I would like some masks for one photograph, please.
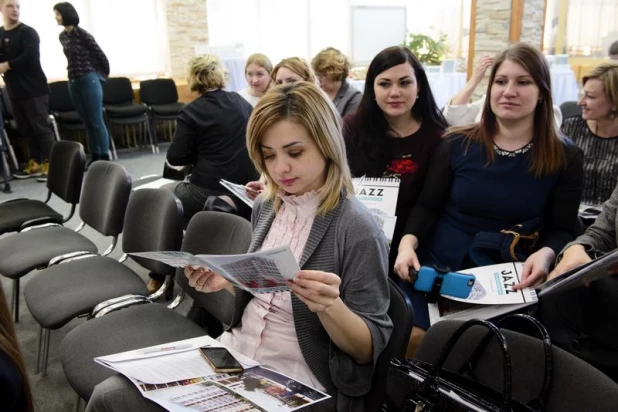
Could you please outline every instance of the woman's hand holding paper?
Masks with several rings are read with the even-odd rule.
[[[223,277],[209,269],[208,268],[200,267],[195,268],[187,265],[184,270],[184,274],[188,279],[189,285],[198,291],[207,293],[216,292],[226,288],[229,291],[233,291],[233,285]]]

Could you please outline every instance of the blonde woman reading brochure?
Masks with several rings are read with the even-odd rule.
[[[255,108],[248,125],[247,144],[251,158],[263,173],[268,183],[265,192],[257,199],[252,215],[253,237],[249,252],[285,245],[289,245],[301,269],[288,284],[290,291],[253,295],[236,288],[219,275],[204,268],[185,268],[190,285],[200,292],[217,294],[212,298],[230,308],[231,326],[221,337],[221,342],[271,368],[316,388],[326,390],[333,398],[317,405],[316,410],[364,411],[364,397],[370,390],[376,360],[390,338],[392,323],[387,314],[390,299],[387,272],[388,253],[386,241],[370,213],[355,197],[346,157],[340,117],[332,103],[314,83],[299,82],[270,90]],[[97,387],[90,402],[94,405],[106,404],[107,409],[93,407],[88,410],[122,410],[128,391],[118,391],[118,385],[106,385],[107,381]]]

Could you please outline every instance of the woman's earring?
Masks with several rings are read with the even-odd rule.
[[[417,100],[419,97],[419,95],[417,95],[416,98]]]

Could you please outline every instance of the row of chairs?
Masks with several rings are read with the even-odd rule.
[[[103,99],[105,118],[110,130],[110,138],[113,145],[110,125],[145,125],[149,138],[149,143],[153,152],[158,152],[156,121],[175,121],[180,111],[184,105],[178,101],[178,95],[176,86],[173,79],[157,79],[141,81],[139,91],[141,103],[135,103],[133,90],[130,80],[125,77],[114,77],[108,79],[103,85]],[[67,80],[49,83],[50,93],[50,110],[61,129],[72,130],[85,130],[69,95]]]

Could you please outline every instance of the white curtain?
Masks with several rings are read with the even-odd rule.
[[[110,61],[111,76],[136,76],[141,74],[162,73],[168,72],[167,36],[163,0],[108,0],[102,1],[72,0],[71,2],[80,15],[80,26],[92,34]],[[49,80],[67,78],[67,62],[58,38],[62,28],[55,23],[53,7],[58,1],[54,0],[21,1],[21,20],[36,29],[41,39],[41,61],[43,68]]]
[[[224,46],[236,44],[242,44],[246,56],[258,52],[266,54],[275,64],[284,57],[297,56],[310,59],[322,49],[329,46],[336,47],[349,56],[351,52],[352,41],[351,37],[352,15],[351,11],[353,6],[403,6],[407,8],[407,30],[431,35],[437,39],[440,33],[447,34],[451,49],[451,54],[457,54],[459,37],[469,25],[469,8],[470,0],[432,0],[428,2],[397,0],[207,0],[207,9],[209,41],[210,46]],[[460,22],[461,13],[465,14],[462,28]],[[367,30],[380,30],[380,27],[367,27]],[[467,51],[467,38],[463,43],[464,51]]]
[[[568,54],[573,55],[601,57],[606,57],[609,45],[614,41],[618,40],[618,0],[569,0],[567,23],[567,40]]]

